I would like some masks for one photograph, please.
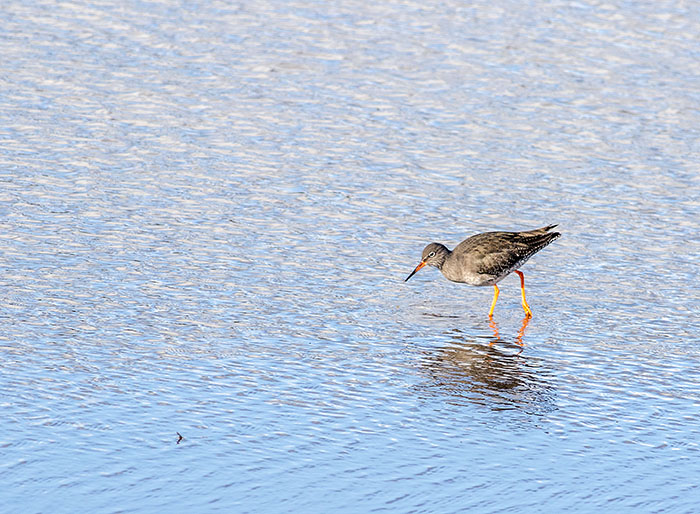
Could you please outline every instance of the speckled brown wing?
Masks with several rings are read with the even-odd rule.
[[[533,255],[559,237],[559,233],[546,231],[553,227],[544,228],[526,232],[489,232],[470,237],[455,248],[454,253],[467,256],[469,260],[469,266],[473,272],[494,277],[503,277],[523,264]]]

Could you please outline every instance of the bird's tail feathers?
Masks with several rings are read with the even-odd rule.
[[[530,236],[530,237],[534,236],[538,236],[545,235],[545,234],[550,235],[549,231],[553,229],[558,226],[557,224],[554,224],[536,229],[529,231],[523,232],[523,235]]]

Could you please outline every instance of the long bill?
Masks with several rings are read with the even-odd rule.
[[[416,273],[426,265],[425,261],[421,261],[416,267],[405,280],[405,282],[407,281]]]

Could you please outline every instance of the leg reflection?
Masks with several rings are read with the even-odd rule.
[[[522,325],[516,337],[515,341],[519,346],[524,347],[524,344],[522,340],[525,333],[526,328],[531,320],[531,316],[526,315],[523,319],[522,321]]]
[[[523,319],[521,326],[513,342],[521,348],[521,352],[524,347],[523,338],[527,327],[532,317],[526,315]],[[492,346],[497,343],[503,342],[500,336],[499,328],[495,321],[491,317],[489,320],[489,326],[493,332],[493,338],[489,345]]]
[[[489,326],[492,330],[494,335],[494,339],[489,343],[489,346],[491,346],[498,342],[502,341],[501,340],[499,333],[499,329],[496,323],[491,316],[489,319]]]

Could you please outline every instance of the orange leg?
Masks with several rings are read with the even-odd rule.
[[[524,276],[522,272],[515,270],[515,273],[519,275],[521,283],[522,304],[525,314],[528,318],[532,317],[532,312],[526,300],[524,284]]]
[[[493,299],[489,313],[489,318],[492,318],[493,313],[499,294],[499,289],[495,283],[494,285],[494,295]]]

